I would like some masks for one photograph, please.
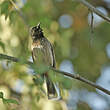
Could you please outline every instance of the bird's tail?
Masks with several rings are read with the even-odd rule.
[[[61,100],[60,88],[59,90],[58,85],[58,84],[53,83],[51,80],[51,78],[50,80],[48,76],[45,76],[46,80],[47,91],[48,99],[55,100]]]

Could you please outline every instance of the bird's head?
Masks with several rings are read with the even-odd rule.
[[[40,22],[38,25],[31,28],[30,31],[30,32],[32,39],[35,39],[43,37],[43,33],[41,28],[40,27]]]

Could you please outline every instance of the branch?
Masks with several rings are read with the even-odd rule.
[[[84,0],[75,0],[81,3],[86,6],[86,7],[92,11],[96,14],[98,15],[105,20],[110,23],[110,18],[102,13],[102,12],[98,10],[92,5],[86,1]]]
[[[62,71],[56,69],[52,67],[50,67],[48,68],[56,72],[57,73],[67,76],[71,78],[76,79],[89,85],[100,90],[109,95],[110,95],[110,91],[92,82],[82,77],[77,74],[74,74]],[[23,61],[19,59],[14,57],[2,54],[0,54],[0,59],[9,60],[15,62],[21,63]],[[35,64],[31,63],[33,62],[27,61],[23,63],[29,65],[31,66]]]

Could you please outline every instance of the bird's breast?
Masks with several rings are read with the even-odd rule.
[[[32,48],[31,46],[32,50],[35,48],[39,48],[39,49],[44,47],[42,46],[40,41],[39,40],[37,41],[32,43]]]
[[[37,42],[33,42],[32,47],[33,59],[36,64],[42,64],[49,65],[53,65],[53,58],[51,48],[49,44],[46,40],[41,40],[43,39],[39,40],[35,41]]]

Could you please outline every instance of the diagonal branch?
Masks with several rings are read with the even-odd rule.
[[[89,85],[100,90],[109,95],[110,95],[110,91],[92,82],[82,77],[77,74],[74,74],[62,71],[56,69],[52,67],[50,67],[48,68],[56,72],[57,73],[70,77],[74,79],[76,79]],[[19,59],[18,58],[6,55],[2,54],[0,54],[0,59],[13,61],[14,62],[18,62],[19,63],[23,61]],[[31,65],[31,66],[35,64],[31,63],[33,62],[28,61],[24,62],[24,64]]]
[[[94,13],[98,15],[105,20],[110,23],[110,18],[109,17],[105,15],[94,7],[94,6],[89,3],[85,0],[74,0],[77,1],[84,5],[89,9],[94,12]]]

